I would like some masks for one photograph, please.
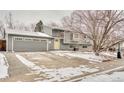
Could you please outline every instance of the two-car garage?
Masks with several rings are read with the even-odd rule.
[[[34,38],[20,37],[14,37],[13,39],[13,43],[12,48],[13,46],[13,51],[29,51],[33,52],[36,51],[34,52],[41,51],[47,51],[48,49],[48,40],[46,39]]]
[[[29,32],[25,34],[24,32],[22,33],[16,33],[18,32],[14,33],[10,33],[10,32],[6,34],[7,36],[6,42],[7,48],[6,46],[6,51],[25,52],[34,52],[47,51],[53,49],[53,43],[52,45],[53,38],[51,36],[44,34],[46,33],[34,32]]]

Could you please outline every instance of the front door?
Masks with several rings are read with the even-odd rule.
[[[54,49],[60,49],[60,39],[55,39],[54,42]]]

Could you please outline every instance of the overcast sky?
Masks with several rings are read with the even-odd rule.
[[[50,22],[55,22],[60,23],[60,20],[65,16],[71,15],[69,14],[73,11],[67,10],[17,10],[13,11],[15,10],[11,11],[7,10],[8,11],[2,10],[4,11],[0,10],[0,20],[4,21],[5,20],[5,16],[9,14],[9,12],[11,12],[13,16],[13,20],[16,21],[22,22],[26,24],[35,23],[36,23],[40,20],[42,20],[44,24],[46,24]]]

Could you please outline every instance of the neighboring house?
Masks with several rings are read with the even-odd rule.
[[[50,35],[40,32],[23,31],[17,30],[5,29],[5,35],[4,39],[3,36],[0,40],[0,45],[1,47],[2,45],[1,50],[12,51],[22,51],[26,52],[28,51],[32,52],[45,51],[52,50],[53,48],[53,39]]]
[[[87,37],[85,36],[80,32],[69,31],[61,28],[54,28],[56,27],[52,28],[52,35],[54,38],[54,49],[58,50],[56,49],[67,50],[73,50],[75,48],[80,50],[84,50],[88,49],[89,51],[89,47],[91,50],[91,44]]]

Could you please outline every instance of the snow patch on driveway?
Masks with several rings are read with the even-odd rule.
[[[49,69],[52,71],[46,71],[46,74],[50,76],[48,77],[52,79],[49,80],[52,80],[56,81],[57,80],[58,81],[70,79],[72,77],[80,75],[83,75],[84,71],[85,72],[91,73],[99,71],[98,69],[90,68],[89,68],[85,66],[80,66],[82,67],[74,67],[76,68],[70,67],[66,68],[54,69]]]
[[[70,79],[72,77],[79,75],[83,75],[84,72],[91,73],[99,71],[98,69],[94,68],[89,68],[84,65],[82,65],[78,67],[73,68],[73,67],[62,68],[56,69],[49,69],[42,65],[43,66],[38,66],[36,65],[32,62],[26,59],[20,55],[16,54],[16,56],[20,61],[31,69],[39,73],[40,75],[40,72],[44,72],[44,77],[48,79],[44,80],[45,81],[60,81]],[[42,77],[42,74],[41,75]]]
[[[38,66],[27,60],[23,57],[17,54],[16,53],[16,57],[24,64],[34,71],[37,71],[37,73],[40,72],[41,68]]]
[[[9,65],[7,61],[5,56],[1,53],[0,54],[0,79],[3,79],[9,77],[8,71]]]
[[[83,53],[80,52],[76,53],[67,53],[67,55],[75,57],[83,58],[84,59],[95,62],[102,62],[105,58],[101,56],[97,56],[93,53],[91,52],[89,53],[85,52]]]
[[[97,56],[92,52],[81,52],[77,51],[77,52],[70,51],[66,52],[68,51],[64,52],[66,51],[61,52],[57,51],[51,51],[51,53],[52,53],[59,56],[63,56],[67,57],[65,56],[74,57],[82,58],[88,60],[92,62],[103,62],[104,59],[105,61],[105,57],[103,56]]]
[[[87,52],[73,51],[51,51],[51,53],[52,53],[59,56],[63,56],[68,58],[72,58],[75,57],[84,59],[89,60],[89,62],[93,63],[94,62],[102,62],[106,60],[110,60],[110,56],[112,58],[116,58],[116,53],[110,52],[101,52],[99,56],[97,56],[92,52]]]

